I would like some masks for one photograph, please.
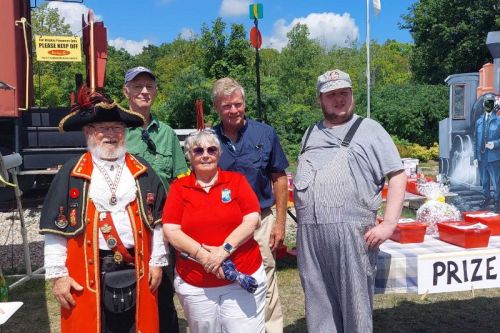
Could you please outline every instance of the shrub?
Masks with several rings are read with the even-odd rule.
[[[397,148],[401,158],[414,158],[418,159],[423,162],[427,162],[429,160],[438,160],[439,148],[438,143],[434,143],[431,147],[428,148],[415,143],[411,143],[406,140],[397,138],[398,137],[393,137],[393,140]]]

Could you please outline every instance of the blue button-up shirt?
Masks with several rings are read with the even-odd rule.
[[[272,173],[282,172],[287,168],[289,164],[281,146],[279,139],[274,128],[268,125],[247,118],[245,125],[241,128],[236,142],[233,142],[223,134],[222,124],[213,127],[221,143],[222,154],[218,165],[224,170],[236,171],[244,174],[258,197],[261,209],[269,208],[274,204],[274,200],[272,188]]]

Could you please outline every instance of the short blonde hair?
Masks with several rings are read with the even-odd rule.
[[[214,83],[212,91],[212,100],[214,105],[216,105],[219,97],[223,95],[228,96],[232,95],[236,91],[240,91],[244,101],[245,95],[244,88],[235,80],[229,77],[225,77],[218,80]]]
[[[219,155],[222,151],[221,150],[220,142],[217,136],[213,130],[209,129],[198,131],[192,133],[185,139],[184,144],[184,150],[185,156],[188,160],[192,160],[190,155],[191,149],[197,146],[202,146],[205,144],[216,146],[219,151]]]

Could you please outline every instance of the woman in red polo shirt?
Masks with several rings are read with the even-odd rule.
[[[218,169],[218,163],[221,151],[219,141],[213,132],[203,130],[189,136],[185,142],[185,153],[192,166],[192,174],[176,180],[172,183],[163,212],[164,231],[168,240],[176,249],[176,274],[174,285],[192,333],[203,332],[264,332],[264,314],[266,278],[258,245],[252,236],[260,221],[260,209],[258,200],[243,174]],[[221,264],[227,258],[231,259],[239,272],[250,275],[256,279],[258,287],[253,294],[248,292],[237,283],[225,280]],[[179,258],[179,252],[185,252],[197,261]]]

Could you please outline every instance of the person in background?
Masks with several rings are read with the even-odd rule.
[[[186,317],[190,332],[195,333],[213,333],[220,332],[251,333],[264,332],[264,311],[266,288],[266,277],[258,245],[253,238],[253,234],[260,222],[258,199],[243,175],[218,169],[218,163],[221,155],[220,144],[216,136],[208,130],[192,133],[185,141],[185,153],[192,167],[192,173],[173,182],[163,212],[163,228],[169,242],[177,250],[175,288]],[[229,281],[224,265],[229,257],[239,272],[249,275],[254,279],[253,294],[244,289],[237,283]],[[189,255],[194,260],[182,259],[181,253]]]
[[[172,128],[152,115],[151,108],[157,95],[157,87],[156,78],[149,68],[139,66],[130,69],[125,73],[123,92],[128,101],[130,110],[141,114],[146,120],[142,127],[128,129],[126,145],[129,152],[145,159],[153,168],[160,177],[167,193],[172,180],[187,171],[187,165],[177,136]],[[173,272],[174,266],[173,257],[171,257],[169,266],[165,267],[165,276],[159,289],[160,333],[179,333],[178,318],[173,299],[174,295],[173,282]]]
[[[476,122],[475,127],[474,166],[479,169],[480,182],[483,189],[484,200],[480,204],[480,209],[487,209],[491,201],[491,194],[490,187],[493,182],[494,191],[493,203],[495,212],[500,214],[500,120],[494,111],[495,105],[495,95],[492,93],[487,93],[483,98],[483,106],[484,114],[479,117]]]
[[[289,165],[278,138],[275,129],[268,125],[249,119],[245,115],[245,93],[243,88],[238,82],[231,78],[223,78],[216,81],[213,86],[212,96],[214,105],[221,121],[214,129],[221,143],[223,152],[218,165],[224,170],[238,171],[244,174],[259,199],[261,214],[261,226],[256,231],[254,236],[259,245],[264,262],[267,278],[267,286],[265,324],[267,333],[283,333],[283,315],[279,297],[274,252],[284,242],[287,203],[288,197],[288,182],[285,170]],[[276,205],[275,214],[271,208]]]
[[[398,152],[389,134],[374,120],[361,118],[353,112],[355,107],[350,76],[337,69],[318,76],[317,90],[324,119],[309,128],[303,138],[294,183],[294,199],[298,225],[297,236],[297,254],[299,273],[305,296],[306,321],[309,332],[369,332],[373,331],[372,314],[376,261],[379,246],[392,235],[401,214],[406,182],[406,175]],[[388,180],[388,192],[383,222],[376,225],[377,211],[381,203],[381,192],[386,176]]]
[[[56,299],[61,305],[61,332],[158,332],[157,290],[162,278],[162,267],[168,264],[160,221],[166,194],[160,179],[145,161],[126,152],[125,145],[125,127],[143,126],[144,118],[140,114],[126,110],[101,95],[92,95],[90,101],[79,101],[70,114],[61,120],[59,127],[61,131],[83,131],[87,141],[88,152],[67,162],[57,174],[52,182],[44,202],[40,222],[40,232],[45,235],[44,255],[46,279],[52,281],[52,290]]]

